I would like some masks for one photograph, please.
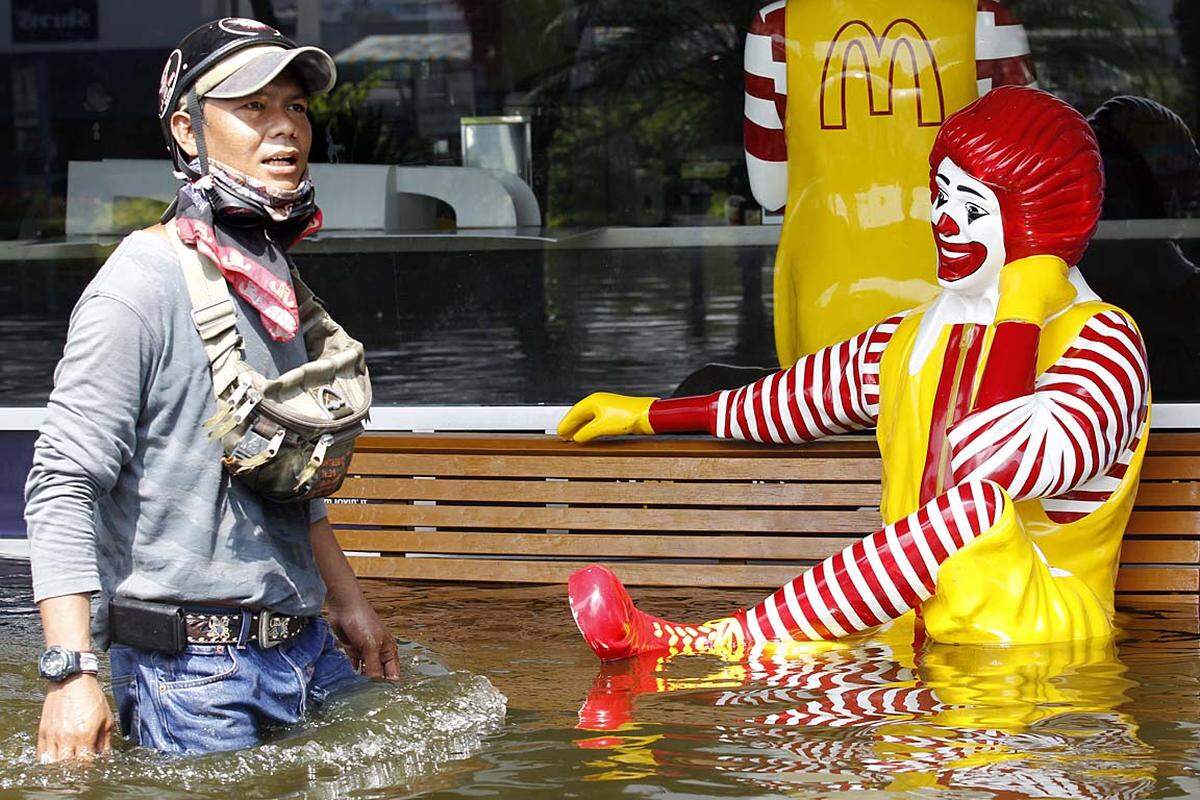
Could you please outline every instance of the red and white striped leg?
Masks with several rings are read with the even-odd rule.
[[[866,537],[819,564],[760,603],[738,615],[749,644],[768,641],[829,640],[870,629],[901,616],[934,594],[939,565],[997,523],[1005,499],[999,487],[989,481],[972,481],[945,492],[909,516]]]
[[[758,604],[728,617],[697,625],[672,622],[639,611],[616,576],[604,566],[592,565],[573,574],[567,588],[573,617],[588,644],[602,660],[616,660],[646,653],[721,652],[739,654],[748,646],[771,641],[830,640],[872,628],[899,617],[933,595],[939,565],[997,523],[1005,500],[1000,488],[989,481],[970,481],[937,497],[915,513],[876,532],[817,565]]]

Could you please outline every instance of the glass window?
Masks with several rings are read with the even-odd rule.
[[[0,174],[0,247],[6,276],[0,282],[0,406],[44,404],[74,301],[124,232],[154,221],[173,189],[154,106],[162,62],[176,41],[199,23],[227,14],[256,18],[333,54],[341,77],[334,93],[313,101],[314,164],[377,165],[378,171],[314,173],[331,225],[295,251],[303,273],[345,326],[367,344],[379,403],[393,405],[567,403],[596,388],[664,395],[707,361],[766,367],[776,365],[771,323],[772,266],[779,227],[753,200],[743,151],[744,39],[760,3],[713,0],[186,0],[168,3],[146,0],[0,0],[0,143],[7,167]],[[1200,61],[1200,6],[1188,0],[1013,0],[1008,4],[1026,25],[1039,82],[1092,118],[1104,150],[1108,192],[1101,229],[1081,268],[1100,294],[1133,312],[1149,340],[1157,401],[1200,402],[1198,232],[1197,80]]]

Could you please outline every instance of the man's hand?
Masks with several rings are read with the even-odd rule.
[[[649,422],[649,409],[657,398],[633,397],[604,392],[591,394],[574,405],[563,418],[557,429],[558,435],[564,439],[584,443],[601,436],[632,434],[653,435],[654,431]]]
[[[1016,260],[1004,266],[999,277],[999,299],[995,322],[1028,322],[1040,327],[1052,316],[1068,307],[1076,298],[1076,289],[1068,279],[1069,266],[1061,259],[1048,255],[1039,255]]]
[[[78,673],[59,683],[48,682],[39,728],[37,753],[42,762],[51,762],[72,759],[90,760],[94,755],[109,750],[113,725],[109,707],[96,675]],[[89,597],[83,593],[45,598],[38,603],[47,646],[59,645],[69,650],[82,651],[91,649]]]
[[[346,606],[329,604],[329,618],[332,629],[345,650],[352,663],[368,677],[394,680],[399,678],[398,654],[395,639],[371,606],[361,595]]]
[[[354,666],[369,678],[399,679],[398,655],[395,639],[382,622],[363,594],[329,523],[328,518],[321,518],[310,525],[310,534],[314,556],[327,589],[327,606],[330,625]]]
[[[110,750],[113,722],[107,701],[99,682],[95,676],[88,674],[77,674],[58,684],[52,684],[46,693],[38,734],[38,757],[44,763],[73,759],[91,760],[96,754]]]

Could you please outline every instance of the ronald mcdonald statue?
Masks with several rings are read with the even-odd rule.
[[[1035,77],[1025,30],[1004,1],[996,0],[774,0],[756,12],[745,41],[745,156],[751,190],[764,209],[784,215],[775,263],[774,296],[775,339],[780,365],[789,367],[800,356],[845,339],[886,316],[929,300],[938,290],[925,266],[935,255],[923,224],[929,212],[922,164],[910,154],[927,152],[943,119],[995,86],[1032,84]]]
[[[803,356],[792,367],[735,390],[664,400],[595,393],[574,406],[560,424],[559,435],[582,443],[606,435],[706,431],[716,436],[792,445],[851,430],[875,428],[883,463],[882,528],[809,570],[753,607],[701,625],[670,622],[639,612],[611,571],[595,565],[573,575],[568,586],[572,612],[588,644],[604,661],[649,652],[713,652],[736,655],[761,643],[835,639],[872,629],[917,608],[931,640],[957,644],[1045,643],[1103,637],[1112,631],[1114,585],[1122,536],[1133,504],[1147,440],[1150,400],[1145,351],[1137,327],[1127,313],[1098,299],[1075,267],[1096,228],[1104,183],[1097,143],[1085,119],[1067,104],[1038,89],[1008,86],[994,89],[944,120],[927,160],[939,291],[931,301],[883,320],[854,337]]]

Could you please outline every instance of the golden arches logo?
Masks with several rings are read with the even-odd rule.
[[[867,86],[869,112],[871,116],[885,116],[893,113],[897,63],[902,60],[911,68],[917,107],[917,125],[921,127],[937,127],[945,120],[945,104],[942,85],[933,48],[920,26],[910,18],[901,18],[891,21],[878,36],[869,23],[861,20],[851,20],[840,27],[830,42],[822,71],[820,105],[821,128],[829,130],[847,129],[846,101],[847,83],[855,63],[861,63]]]

